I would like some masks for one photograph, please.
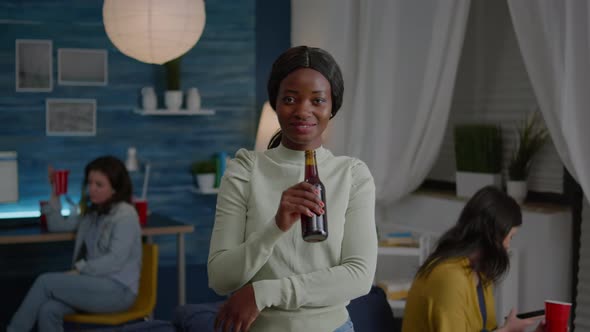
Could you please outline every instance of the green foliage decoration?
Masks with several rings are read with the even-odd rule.
[[[549,138],[549,134],[547,129],[541,125],[539,112],[533,112],[528,115],[517,128],[517,140],[516,145],[508,165],[508,172],[510,180],[517,181],[524,181],[527,179],[534,155],[540,150]]]
[[[205,160],[193,162],[191,165],[190,169],[192,174],[201,174],[212,173],[216,173],[216,161],[212,159],[208,159],[210,160]]]
[[[461,125],[457,125],[454,130],[455,155],[457,171],[468,172],[487,173],[496,174],[501,172],[502,164],[502,142],[501,129],[499,125],[477,124],[465,124]]]
[[[180,84],[181,64],[181,57],[172,60],[163,64],[166,70],[166,74],[167,90],[170,91],[174,91],[181,90]]]

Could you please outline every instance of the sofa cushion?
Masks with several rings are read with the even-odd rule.
[[[177,307],[174,313],[173,323],[179,332],[214,332],[214,326],[215,318],[220,307],[225,301],[220,301],[218,302],[195,304],[189,304]]]
[[[354,332],[394,332],[401,331],[401,327],[400,320],[394,319],[394,315],[388,302],[384,291],[380,287],[373,286],[368,294],[352,300],[347,307],[351,319],[354,325]]]
[[[354,325],[355,332],[396,332],[401,331],[401,321],[395,319],[384,292],[380,287],[372,287],[369,293],[351,301],[347,308],[352,321]],[[197,304],[189,304],[177,307],[174,314],[173,325],[181,332],[214,332],[214,326],[215,318],[220,307],[225,301]]]
[[[142,331],[149,332],[177,332],[174,326],[171,322],[158,320],[153,320],[151,321],[147,321],[130,324],[124,326],[118,331],[123,332],[138,332]]]

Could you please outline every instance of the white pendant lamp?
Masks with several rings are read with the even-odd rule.
[[[106,32],[112,43],[125,55],[146,63],[161,64],[179,57],[191,49],[197,42],[201,36],[205,23],[205,11],[204,0],[105,0],[103,7],[103,20]]]

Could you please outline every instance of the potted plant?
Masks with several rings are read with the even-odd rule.
[[[534,155],[538,152],[549,138],[549,134],[546,128],[539,123],[540,117],[538,112],[533,112],[526,117],[517,129],[517,139],[516,144],[509,162],[508,169],[507,193],[519,203],[523,202],[527,193],[527,179]]]
[[[213,190],[215,184],[216,174],[216,162],[212,159],[208,159],[210,160],[197,161],[191,164],[191,173],[193,176],[193,181],[196,186],[203,192],[209,192]]]
[[[167,110],[177,111],[181,108],[182,104],[183,97],[183,93],[180,86],[181,56],[175,59],[165,63],[164,66],[166,70],[167,91],[165,93],[165,103]]]
[[[456,125],[454,132],[455,153],[456,165],[456,190],[457,196],[468,198],[472,196],[476,191],[485,186],[490,185],[501,187],[502,149],[501,129],[498,125],[476,124]]]

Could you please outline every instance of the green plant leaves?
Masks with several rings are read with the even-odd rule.
[[[217,169],[216,165],[216,161],[212,159],[208,160],[198,161],[192,163],[190,169],[192,174],[195,174],[216,173]]]
[[[502,144],[501,129],[498,125],[475,124],[456,125],[454,132],[455,154],[457,171],[485,173],[500,173],[502,165]]]
[[[517,126],[517,142],[508,166],[509,177],[511,180],[520,181],[526,180],[530,169],[532,159],[534,156],[542,147],[549,138],[549,134],[547,129],[541,125],[539,112],[530,113],[518,128]]]

